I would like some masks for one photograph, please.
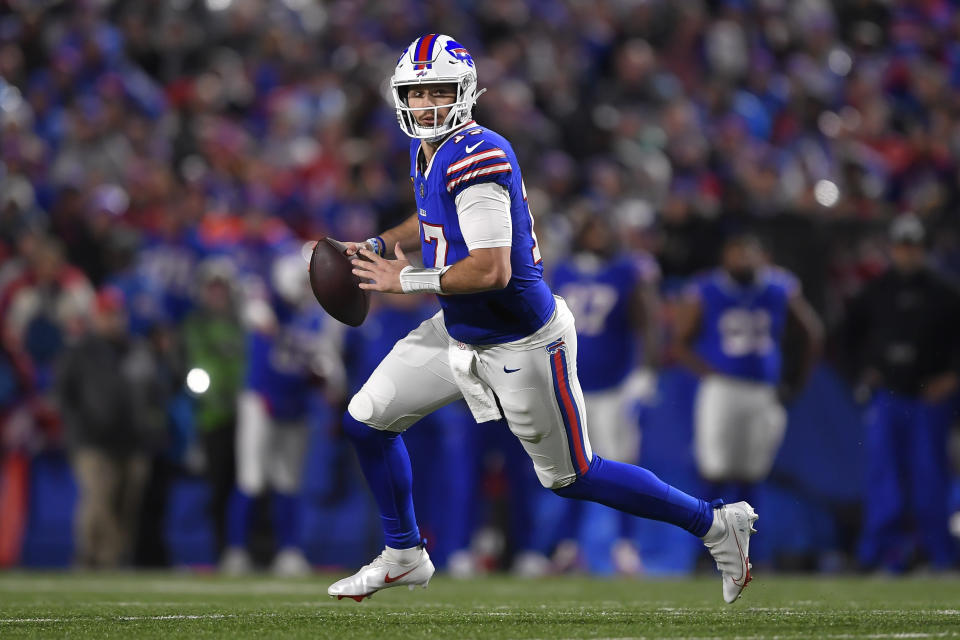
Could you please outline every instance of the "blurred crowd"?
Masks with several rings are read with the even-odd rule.
[[[450,33],[472,53],[486,94],[478,102],[475,118],[510,139],[520,160],[547,265],[569,253],[575,227],[592,214],[606,215],[632,247],[649,252],[659,263],[666,293],[719,259],[718,232],[749,227],[767,233],[775,258],[799,274],[829,329],[841,323],[845,302],[885,266],[884,235],[889,221],[910,210],[926,225],[932,260],[949,271],[960,271],[960,12],[951,0],[605,0],[377,1],[347,0],[0,0],[0,190],[0,429],[5,450],[33,452],[45,447],[111,449],[126,461],[107,470],[95,456],[74,462],[79,483],[118,493],[118,522],[130,520],[149,472],[144,461],[160,452],[185,465],[200,434],[207,434],[207,466],[230,441],[208,436],[235,420],[234,399],[243,385],[245,339],[285,314],[273,277],[277,259],[298,253],[308,238],[364,239],[410,215],[409,140],[399,129],[386,89],[397,55],[422,32]],[[91,565],[122,563],[122,530],[87,533],[109,557],[83,559]],[[203,369],[219,383],[201,403],[184,385],[189,370],[206,357]],[[343,398],[343,374],[326,362],[312,372]],[[125,440],[102,436],[113,424],[138,425]],[[230,482],[216,490],[225,504]]]

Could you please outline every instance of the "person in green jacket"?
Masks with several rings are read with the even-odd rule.
[[[195,420],[206,463],[205,469],[211,492],[210,513],[214,523],[218,558],[225,546],[227,505],[235,483],[235,432],[237,397],[244,369],[245,343],[234,290],[235,272],[228,259],[214,258],[202,263],[198,269],[198,306],[184,321],[183,332],[189,370],[188,385],[195,394]]]

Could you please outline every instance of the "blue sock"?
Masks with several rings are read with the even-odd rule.
[[[282,549],[294,547],[299,548],[299,538],[297,534],[298,528],[299,503],[297,495],[275,492],[272,497],[274,533],[278,549]]]
[[[348,415],[343,424],[344,431],[353,443],[364,475],[379,507],[386,545],[393,548],[405,549],[417,546],[421,541],[414,510],[412,494],[412,473],[410,460],[407,450],[399,433],[378,430],[356,421]]]
[[[231,496],[228,508],[227,525],[227,542],[230,547],[246,547],[251,526],[251,521],[255,497],[244,493],[236,488]]]
[[[688,495],[665,483],[647,469],[632,465],[603,459],[595,455],[586,474],[578,478],[573,484],[553,491],[563,497],[597,502],[639,517],[667,522],[679,526],[699,537],[705,535],[713,521],[713,509],[710,503]]]

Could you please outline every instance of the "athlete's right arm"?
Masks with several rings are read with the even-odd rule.
[[[693,344],[700,330],[702,312],[699,300],[692,296],[681,300],[677,307],[675,315],[675,330],[673,342],[673,351],[679,363],[700,376],[708,375],[713,372],[713,367],[702,358],[693,348]]]
[[[392,255],[395,244],[399,243],[403,251],[412,251],[420,248],[420,229],[418,215],[414,214],[398,225],[382,233],[379,237],[384,242],[386,258]],[[346,256],[354,256],[360,249],[369,248],[366,242],[347,242]]]

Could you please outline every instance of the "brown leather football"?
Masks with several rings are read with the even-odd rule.
[[[369,292],[359,288],[360,278],[352,273],[352,264],[345,254],[346,246],[331,238],[325,237],[316,243],[311,254],[309,272],[311,288],[317,300],[327,313],[340,322],[352,326],[359,326],[364,321],[369,309]]]

